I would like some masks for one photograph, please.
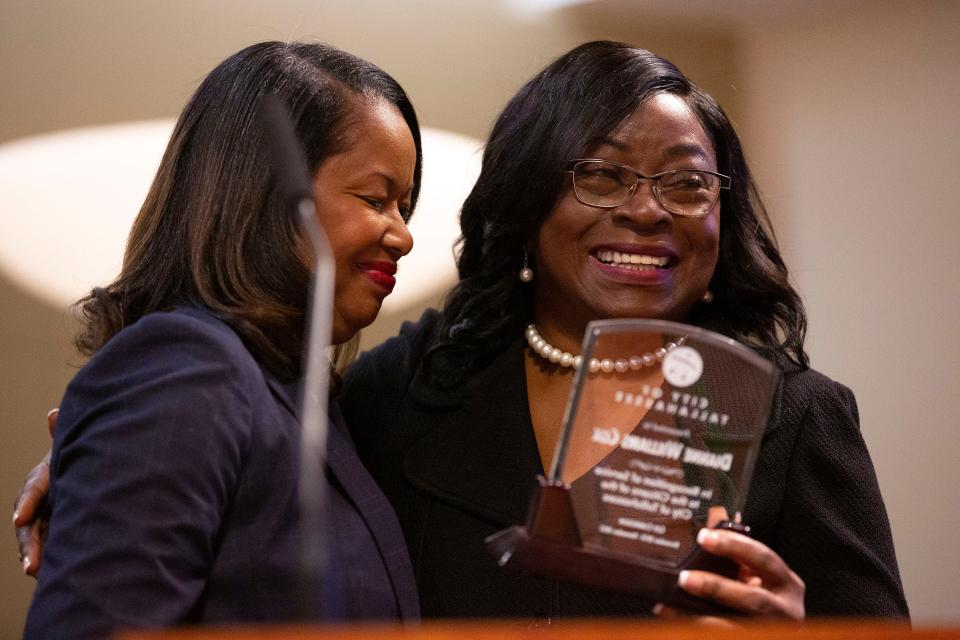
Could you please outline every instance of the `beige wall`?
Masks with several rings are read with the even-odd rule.
[[[945,533],[960,526],[957,398],[960,385],[960,269],[957,264],[960,215],[958,153],[960,149],[960,84],[955,66],[960,59],[960,3],[870,3],[871,10],[833,12],[750,34],[744,54],[744,84],[763,91],[747,91],[745,130],[747,144],[777,221],[786,253],[811,317],[809,344],[813,365],[850,386],[858,396],[863,434],[872,452],[894,531],[900,565],[912,609],[918,620],[960,620],[960,549],[941,542]]]
[[[603,1],[531,20],[508,13],[492,1],[255,1],[0,0],[0,142],[31,134],[88,124],[175,115],[204,73],[230,52],[257,40],[315,37],[339,45],[389,69],[409,91],[425,124],[483,137],[501,105],[530,74],[561,52],[586,39],[609,37],[629,40],[672,59],[724,103],[739,126],[777,221],[787,257],[811,312],[810,348],[815,366],[849,384],[858,394],[865,437],[872,448],[891,517],[908,594],[919,621],[960,620],[950,595],[960,592],[960,555],[944,540],[957,527],[960,509],[951,489],[959,484],[951,389],[960,383],[960,332],[952,326],[959,298],[952,240],[960,234],[960,208],[955,202],[958,84],[953,65],[960,58],[958,2],[872,3],[819,13],[808,3],[779,3],[780,11],[761,10],[750,0],[726,3],[723,13],[711,16],[711,3]],[[12,496],[26,470],[48,445],[43,414],[56,403],[73,370],[68,366],[71,325],[60,309],[48,308],[0,276],[0,496]],[[0,636],[18,636],[33,582],[19,576],[11,537],[6,562],[0,562]],[[401,318],[394,315],[367,332],[367,343],[390,334]],[[711,30],[678,30],[693,14]]]

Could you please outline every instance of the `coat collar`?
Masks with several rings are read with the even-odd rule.
[[[363,520],[374,539],[389,574],[402,619],[406,621],[418,621],[420,616],[419,601],[412,566],[406,544],[395,513],[384,495],[366,470],[345,427],[343,417],[335,399],[331,399],[328,409],[327,454],[326,465]],[[282,383],[267,371],[263,370],[266,381],[277,399],[299,421],[300,391],[300,382]]]
[[[419,620],[419,602],[408,552],[396,515],[386,498],[364,467],[345,428],[339,407],[334,399],[328,408],[327,453],[326,465],[358,512],[374,539],[389,574],[402,619],[408,621]],[[265,381],[278,402],[299,422],[302,379],[283,383],[265,367],[259,366]],[[208,309],[198,304],[188,304],[178,308],[189,315],[229,329],[229,326]]]
[[[395,512],[385,496],[364,466],[344,425],[344,420],[336,401],[332,400],[329,407],[330,425],[328,436],[327,465],[364,520],[374,539],[389,573],[402,620],[415,621],[420,617],[419,600],[412,566],[407,546]]]
[[[408,450],[403,462],[404,475],[415,486],[439,500],[504,525],[525,522],[530,499],[537,485],[536,477],[544,473],[532,426],[527,397],[523,340],[517,340],[487,366],[475,374],[456,393],[442,394],[427,389],[419,371],[411,387],[414,408],[411,415],[401,416],[404,426],[416,425],[421,438]],[[782,377],[777,386],[763,440],[781,425],[783,382]]]
[[[536,484],[536,476],[543,473],[539,452],[533,432],[528,406],[522,343],[517,341],[469,379],[456,394],[443,397],[414,388],[410,390],[416,399],[401,420],[424,435],[408,450],[403,463],[404,475],[418,488],[442,501],[503,525],[516,524],[525,520],[529,502]],[[413,387],[424,385],[418,376]]]

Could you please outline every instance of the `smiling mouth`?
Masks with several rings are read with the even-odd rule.
[[[385,295],[389,295],[397,284],[394,275],[397,271],[397,266],[395,262],[387,261],[368,261],[358,265],[363,275],[370,281],[377,285]]]
[[[597,260],[604,264],[620,268],[637,271],[652,271],[667,268],[672,260],[667,256],[654,256],[642,254],[637,254],[625,253],[609,250],[598,250],[594,255]]]

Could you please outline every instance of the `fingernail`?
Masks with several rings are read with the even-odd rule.
[[[685,570],[682,570],[679,575],[678,579],[678,583],[681,588],[685,587],[688,581],[689,577],[689,571]]]
[[[664,606],[664,605],[660,603],[657,603],[653,606],[652,611],[653,615],[658,616],[660,615],[663,610]]]
[[[23,568],[24,574],[27,574],[29,570],[31,565],[29,557],[24,557],[23,562]]]
[[[706,543],[708,544],[718,539],[718,534],[713,530],[706,528],[701,528],[697,535],[697,541],[702,547]]]
[[[12,520],[15,526],[19,516],[19,510],[15,509],[13,513]]]
[[[59,412],[59,408],[54,408],[49,411],[48,410],[47,416],[48,418],[58,413]]]

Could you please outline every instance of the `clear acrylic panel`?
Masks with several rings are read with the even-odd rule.
[[[780,374],[773,364],[729,338],[691,326],[656,320],[610,320],[591,323],[584,338],[583,358],[564,420],[564,429],[553,465],[552,478],[569,485],[572,504],[584,547],[612,554],[629,556],[631,561],[667,568],[678,568],[694,550],[698,529],[741,511],[746,498],[756,454]]]

